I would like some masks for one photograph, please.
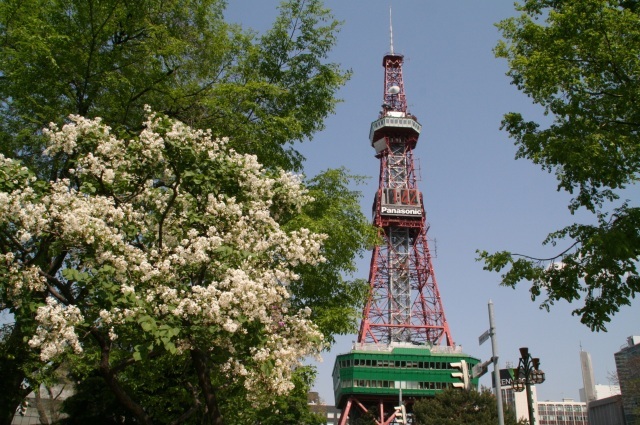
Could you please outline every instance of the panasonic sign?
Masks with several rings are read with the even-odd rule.
[[[407,216],[412,217],[422,217],[422,208],[420,207],[405,206],[393,205],[381,205],[381,214],[384,215]]]

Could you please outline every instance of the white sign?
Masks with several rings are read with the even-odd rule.
[[[422,208],[420,207],[403,206],[395,205],[382,205],[381,210],[381,215],[389,215],[418,217],[422,217]]]
[[[481,345],[487,340],[490,338],[490,332],[491,331],[487,330],[479,337],[479,345]]]

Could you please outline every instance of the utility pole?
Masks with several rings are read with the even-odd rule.
[[[504,418],[501,387],[498,359],[497,341],[494,316],[493,304],[491,300],[489,300],[488,307],[490,328],[479,337],[479,345],[481,345],[490,338],[492,345],[492,357],[490,361],[487,361],[476,367],[473,374],[474,377],[478,377],[485,373],[489,362],[493,362],[494,372],[494,376],[495,394],[497,402],[499,425],[504,425]]]
[[[498,358],[497,339],[496,334],[493,305],[492,300],[489,300],[488,307],[490,330],[489,328],[492,346],[492,355],[494,371],[495,390],[496,394],[498,413],[499,425],[504,425],[504,418],[502,397],[500,377]]]

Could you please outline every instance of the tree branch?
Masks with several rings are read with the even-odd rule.
[[[70,299],[65,298],[56,288],[49,283],[50,280],[56,282],[57,285],[64,286],[59,280],[43,271],[40,268],[38,271],[41,276],[45,277],[45,284],[49,293],[55,298],[59,301],[65,305],[69,305],[69,304],[74,301],[72,296]]]
[[[204,423],[214,425],[223,425],[223,418],[219,409],[217,398],[209,376],[210,371],[207,365],[207,359],[205,353],[201,350],[196,348],[191,350],[191,355],[198,378],[200,388],[204,396],[206,409],[205,414]]]
[[[511,255],[514,256],[524,258],[530,260],[541,262],[553,261],[563,256],[572,249],[580,243],[579,241],[576,241],[566,249],[560,253],[553,257],[547,258],[537,258],[522,254],[514,253]]]
[[[199,409],[200,409],[202,404],[199,398],[195,387],[189,382],[186,383],[187,389],[192,393],[194,402],[193,406],[175,420],[168,425],[177,425],[181,424],[187,420],[190,417]]]

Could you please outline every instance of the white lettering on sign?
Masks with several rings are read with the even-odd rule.
[[[418,207],[419,208],[413,207],[406,207],[394,206],[392,207],[383,205],[381,208],[381,214],[386,215],[400,215],[417,217],[418,216],[422,216],[422,209]]]

